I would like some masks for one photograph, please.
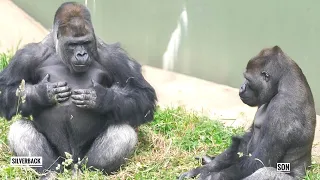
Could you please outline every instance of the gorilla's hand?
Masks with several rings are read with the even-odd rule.
[[[182,180],[186,178],[194,178],[198,175],[203,171],[204,171],[205,167],[206,166],[201,166],[196,168],[195,168],[187,172],[182,173],[179,177],[179,178],[177,179]]]
[[[43,79],[43,80],[36,85],[34,86],[36,94],[37,95],[40,102],[40,104],[53,105],[51,104],[60,103],[66,101],[70,97],[71,93],[70,88],[68,87],[66,82],[59,82],[53,83],[49,82],[49,74],[47,74]]]
[[[225,179],[222,175],[221,173],[217,172],[212,172],[208,174],[201,174],[199,178],[199,180],[205,180],[209,179],[212,180],[216,180]]]
[[[106,89],[104,87],[92,80],[93,87],[89,89],[77,89],[73,91],[75,93],[71,96],[72,100],[72,101],[77,107],[82,108],[97,110],[99,109],[106,93]]]
[[[200,175],[198,179],[201,180],[209,179],[216,180],[221,179],[221,173],[217,172],[214,171],[210,165],[205,165],[193,169],[187,172],[183,173],[179,176],[179,180],[182,180],[186,178],[194,178],[199,175]]]
[[[210,162],[216,157],[213,156],[203,155],[205,156],[198,156],[194,158],[199,161],[200,159],[203,166],[204,165],[211,163]]]

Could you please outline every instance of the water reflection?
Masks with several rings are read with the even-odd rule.
[[[181,13],[177,23],[177,26],[171,35],[167,48],[163,56],[162,61],[162,68],[166,70],[174,70],[174,64],[178,56],[178,52],[180,47],[181,40],[183,32],[186,36],[188,25],[188,19],[186,7],[184,7]]]

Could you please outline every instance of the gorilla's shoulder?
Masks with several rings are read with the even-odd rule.
[[[120,53],[124,53],[127,54],[123,48],[122,47],[121,43],[119,42],[113,43],[109,43],[111,44],[106,43],[100,39],[98,39],[98,49],[99,53],[101,53],[106,56],[110,56],[117,55]]]
[[[23,51],[27,51],[29,53],[35,53],[37,54],[42,51],[46,50],[46,51],[50,50],[54,50],[55,48],[53,36],[53,33],[51,32],[48,34],[47,34],[41,42],[35,42],[29,43],[22,47],[21,50]]]
[[[49,46],[42,43],[42,42],[39,42],[35,43],[29,43],[25,45],[16,52],[11,61],[16,62],[22,63],[23,64],[36,65],[46,60],[51,55],[54,50],[53,48]]]
[[[112,66],[121,66],[121,68],[125,68],[126,67],[135,69],[139,71],[141,67],[141,66],[134,58],[130,57],[126,50],[122,47],[121,43],[117,42],[116,43],[108,44],[99,39],[98,42],[98,52],[100,57],[99,61],[103,64],[109,67]]]

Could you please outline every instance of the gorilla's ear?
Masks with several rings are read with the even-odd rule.
[[[281,48],[277,45],[272,48],[272,52],[275,54],[278,54],[283,52]]]

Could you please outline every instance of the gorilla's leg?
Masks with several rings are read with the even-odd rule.
[[[103,170],[108,173],[118,170],[123,163],[125,163],[125,159],[129,157],[133,151],[138,141],[137,135],[135,131],[131,126],[124,124],[120,125],[110,125],[107,130],[100,135],[94,142],[88,152],[86,156],[88,157],[88,161],[87,165],[88,167],[92,166],[99,169]]]
[[[42,167],[35,168],[39,173],[43,173],[45,169],[46,170],[55,170],[57,164],[53,164],[58,158],[53,151],[50,145],[44,135],[37,131],[32,121],[30,120],[18,120],[13,123],[10,127],[8,136],[9,146],[15,155],[20,156],[42,156]]]
[[[263,167],[265,168],[261,168],[256,171],[251,175],[243,179],[244,180],[295,180],[298,178],[295,178],[287,174],[279,172],[277,172],[275,168],[271,167]]]

